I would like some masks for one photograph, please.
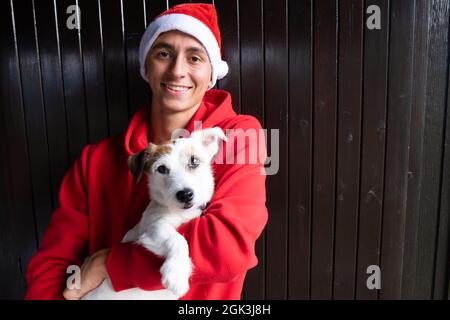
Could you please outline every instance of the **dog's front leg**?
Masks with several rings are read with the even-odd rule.
[[[137,225],[131,229],[126,233],[121,242],[124,243],[135,241],[139,238],[139,225]]]
[[[184,237],[177,232],[175,232],[170,245],[171,249],[169,251],[165,261],[160,269],[162,276],[162,282],[164,286],[180,297],[186,294],[189,289],[189,280],[192,270],[192,265],[189,256],[189,248],[187,242]]]
[[[166,288],[170,290],[175,294],[180,297],[186,294],[189,289],[189,278],[191,274],[192,268],[191,262],[189,256],[189,248],[187,242],[183,236],[177,232],[174,227],[167,223],[157,223],[145,233],[141,236],[138,242],[148,249],[156,254],[166,258],[160,269],[162,276],[162,283]]]

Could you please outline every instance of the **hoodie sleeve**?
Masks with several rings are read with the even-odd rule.
[[[258,135],[261,126],[256,118],[247,117],[235,127],[235,134],[228,135],[228,141],[224,146],[222,150],[223,159],[229,159],[216,170],[217,183],[214,196],[203,216],[192,220],[179,227],[178,231],[186,238],[194,270],[190,280],[191,284],[201,284],[215,282],[230,282],[257,264],[257,260],[254,249],[255,243],[267,222],[264,164],[266,153],[263,136],[261,145],[256,139],[236,139],[243,136],[244,130],[250,129]],[[159,271],[163,260],[141,246],[129,243],[112,246],[107,259],[107,269],[114,289],[118,291],[134,287],[139,287],[146,290],[157,290],[163,288]],[[238,152],[228,152],[230,148],[225,148],[227,144],[232,144]],[[240,165],[243,154],[252,160]],[[233,164],[228,164],[231,155]]]
[[[80,257],[86,256],[88,239],[87,193],[85,185],[86,177],[86,164],[90,146],[86,146],[83,150],[81,157],[77,160],[65,175],[61,185],[59,196],[59,206],[53,213],[50,224],[45,233],[38,252],[34,255],[29,264],[26,272],[27,288],[25,299],[64,299],[62,294],[69,274],[65,273],[69,265],[81,266],[82,262]]]

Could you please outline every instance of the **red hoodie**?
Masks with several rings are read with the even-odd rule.
[[[108,138],[97,144],[88,145],[64,177],[59,194],[60,207],[56,209],[38,251],[29,264],[26,275],[28,287],[25,299],[63,299],[62,293],[68,276],[66,270],[69,265],[81,265],[84,257],[104,248],[110,248],[106,266],[115,291],[136,287],[148,290],[162,289],[160,270],[163,259],[133,243],[120,243],[125,233],[138,222],[149,201],[146,177],[137,184],[127,166],[127,157],[145,148],[148,144],[147,135],[148,107],[140,110],[133,117],[125,135]],[[260,164],[230,164],[213,164],[216,187],[214,196],[203,215],[179,227],[178,231],[186,238],[194,270],[190,280],[190,290],[182,299],[239,299],[246,272],[258,263],[253,248],[267,221],[267,210],[265,204],[265,175],[260,174],[264,167]],[[202,128],[218,126],[224,129],[262,129],[256,117],[237,115],[233,110],[229,93],[219,90],[209,90],[205,95],[203,101],[186,128],[190,132],[194,129],[194,121],[202,121]],[[221,148],[224,156],[226,145],[232,143],[239,149],[234,136]],[[250,142],[246,140],[245,146],[235,153],[249,152]]]

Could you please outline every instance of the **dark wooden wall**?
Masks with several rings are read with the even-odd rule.
[[[266,129],[280,129],[279,171],[267,180],[269,224],[255,247],[261,263],[248,274],[243,297],[249,299],[447,299],[449,286],[450,138],[449,99],[449,0],[265,0],[216,0],[223,40],[224,55],[232,72],[217,87],[231,91],[236,111],[257,115]],[[49,222],[52,211],[57,205],[58,189],[64,173],[86,144],[123,131],[132,115],[139,106],[150,101],[149,90],[138,74],[138,44],[145,27],[158,13],[181,1],[141,0],[77,0],[81,13],[81,31],[66,28],[66,8],[76,0],[9,0],[0,3],[0,136],[0,298],[22,298],[25,291],[24,272]],[[381,8],[381,30],[368,30],[366,8],[373,3]],[[379,265],[381,269],[381,290],[367,290],[368,265]]]

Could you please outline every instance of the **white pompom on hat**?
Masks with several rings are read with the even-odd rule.
[[[229,70],[227,63],[222,60],[221,51],[221,38],[216,10],[213,4],[193,4],[189,3],[175,6],[165,11],[156,18],[147,28],[141,40],[139,51],[140,73],[144,80],[148,82],[146,74],[146,66],[145,64],[147,55],[153,44],[160,34],[168,31],[175,30],[181,31],[194,37],[203,45],[207,52],[212,66],[212,86],[214,86],[217,79],[221,79],[226,76]]]

